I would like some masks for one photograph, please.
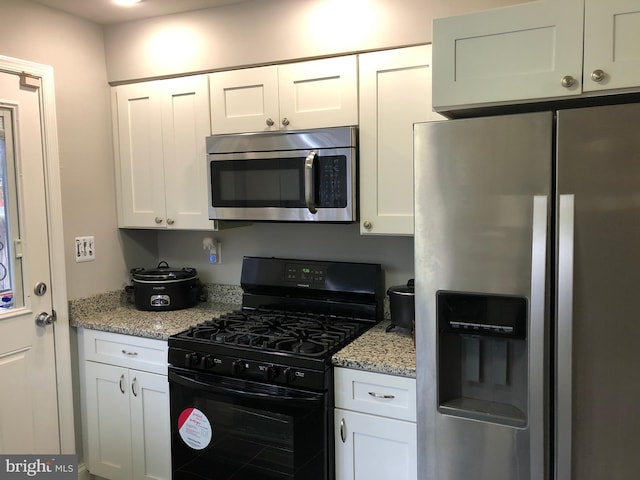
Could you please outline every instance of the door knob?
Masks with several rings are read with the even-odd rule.
[[[35,321],[37,326],[41,327],[45,327],[55,322],[56,318],[55,312],[54,310],[52,314],[50,314],[46,312],[42,312],[36,316],[36,317]]]

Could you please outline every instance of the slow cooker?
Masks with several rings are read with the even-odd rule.
[[[396,327],[404,328],[413,331],[415,318],[415,301],[414,280],[410,279],[406,285],[400,285],[389,287],[386,294],[389,296],[390,306],[391,324],[386,331],[388,331]]]
[[[134,268],[130,270],[132,286],[126,290],[132,291],[133,301],[137,309],[147,311],[160,311],[177,310],[192,307],[198,302],[203,290],[203,286],[197,276],[197,272],[195,268],[188,267],[176,269],[170,267],[166,261],[162,261],[154,269]]]

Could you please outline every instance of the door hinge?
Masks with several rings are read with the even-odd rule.
[[[23,257],[23,251],[22,240],[19,238],[14,240],[14,246],[15,258],[18,259],[22,259]]]
[[[41,77],[37,76],[24,72],[19,75],[20,77],[20,87],[26,87],[34,89],[39,89],[41,86]]]

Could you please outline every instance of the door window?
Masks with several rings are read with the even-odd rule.
[[[14,150],[13,134],[12,111],[8,109],[0,109],[0,314],[10,309],[23,306],[24,302],[22,291],[22,272],[20,259],[15,250],[18,245],[19,233],[16,169]]]

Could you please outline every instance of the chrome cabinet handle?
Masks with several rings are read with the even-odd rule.
[[[558,223],[557,288],[557,322],[556,331],[557,355],[555,380],[556,386],[556,408],[555,412],[556,432],[555,440],[557,457],[555,478],[571,478],[572,424],[572,381],[571,377],[572,367],[573,291],[574,239],[574,225],[575,217],[574,204],[575,200],[574,195],[562,194],[559,200]]]
[[[596,82],[600,82],[604,79],[606,75],[604,71],[600,69],[597,69],[592,72],[590,76],[593,81]]]
[[[267,118],[266,120],[266,124],[268,127],[272,127],[274,124],[275,123],[273,119],[271,118]]]
[[[309,212],[313,214],[317,213],[317,211],[314,200],[315,195],[314,186],[314,160],[317,152],[314,150],[310,151],[305,160],[304,173],[305,197],[305,202]]]
[[[363,222],[363,227],[367,230],[371,230],[372,228],[372,222],[371,222],[367,220]]]
[[[123,349],[122,352],[125,355],[129,356],[134,357],[138,355],[138,353],[134,351],[127,351]]]
[[[175,222],[172,218],[168,218],[167,220],[167,224],[169,225],[173,225]]]
[[[289,118],[284,117],[282,120],[282,125],[285,126],[289,126],[290,122],[288,119]]]
[[[382,399],[391,399],[395,398],[395,395],[378,393],[376,392],[370,392],[372,391],[368,392],[369,395],[375,398]]]
[[[135,376],[132,382],[132,392],[135,397],[138,397],[137,379]]]
[[[561,79],[561,83],[562,87],[567,88],[573,87],[572,86],[576,83],[575,78],[570,75],[566,75]]]
[[[155,217],[154,221],[155,221],[156,224],[161,224],[163,221],[164,220],[160,217]]]
[[[340,436],[343,443],[346,443],[346,425],[343,417],[340,422]]]
[[[125,391],[124,383],[125,379],[125,375],[123,373],[120,378],[119,385],[122,394],[123,393],[124,395]]]

